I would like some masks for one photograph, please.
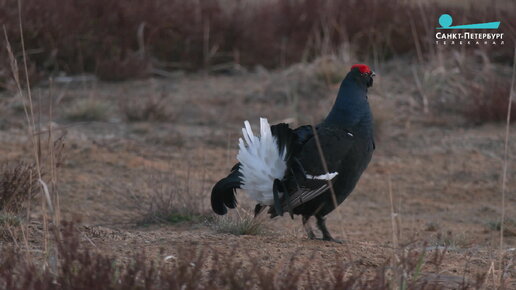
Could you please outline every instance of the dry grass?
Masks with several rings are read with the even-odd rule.
[[[505,218],[504,223],[503,231],[504,237],[512,237],[516,236],[516,220],[512,218]],[[486,223],[487,228],[493,231],[501,232],[502,228],[502,223],[499,219],[495,221],[493,220]]]
[[[260,235],[269,234],[270,230],[263,219],[259,217],[255,218],[249,213],[241,210],[237,216],[226,215],[221,217],[217,217],[213,220],[208,223],[211,228],[216,231],[220,233],[224,233],[236,235]]]
[[[39,185],[35,165],[22,162],[10,163],[5,162],[0,164],[0,240],[11,240],[15,241],[19,239],[20,235],[20,227],[23,223],[22,214],[27,205],[38,192]]]
[[[23,223],[20,217],[8,212],[0,211],[0,241],[13,241],[18,240],[20,225]]]
[[[148,95],[150,96],[136,99],[134,98],[122,101],[119,106],[120,111],[127,121],[131,122],[144,121],[173,121],[178,117],[167,108],[167,103],[165,94],[163,93],[155,93]]]
[[[509,102],[510,89],[510,83],[507,79],[503,79],[498,76],[493,75],[488,77],[484,84],[469,83],[470,90],[469,95],[471,98],[470,105],[465,112],[466,117],[475,124],[479,124],[487,122],[503,122],[507,120],[507,110]],[[511,122],[516,121],[516,111],[512,110],[510,118]]]
[[[161,174],[152,176],[146,180],[145,185],[137,192],[131,192],[131,197],[142,218],[138,219],[137,224],[144,225],[155,223],[201,222],[209,214],[204,206],[204,196],[202,192],[198,191],[193,191],[188,182],[182,182],[172,174]]]
[[[10,164],[6,162],[1,164],[0,165],[0,212],[19,213],[25,202],[33,197],[37,192],[38,183],[36,170],[34,165],[21,162],[14,164]]]
[[[64,117],[69,121],[75,121],[73,122],[82,121],[86,122],[91,121],[105,121],[109,119],[110,107],[108,103],[104,101],[90,98],[79,100],[68,108],[64,113]]]
[[[299,264],[294,256],[286,260],[281,272],[277,267],[268,268],[260,266],[260,262],[250,257],[239,258],[235,253],[218,252],[208,248],[178,249],[178,254],[172,256],[162,252],[157,260],[142,252],[122,259],[108,254],[101,254],[86,247],[73,223],[65,222],[52,236],[58,252],[55,268],[41,267],[18,258],[20,252],[11,247],[1,248],[0,273],[0,288],[16,290],[47,289],[226,289],[295,289],[307,287],[311,289],[393,289],[397,285],[399,289],[440,289],[445,285],[452,286],[456,289],[481,289],[483,277],[478,277],[477,281],[455,280],[447,281],[447,275],[431,274],[424,273],[429,270],[438,273],[446,251],[436,251],[432,255],[410,248],[406,248],[395,263],[378,267],[376,271],[369,273],[356,268],[351,264],[338,258],[333,267],[309,271],[309,264]],[[401,275],[393,275],[393,271],[399,272]],[[398,276],[401,280],[393,280]]]
[[[21,48],[22,71],[14,53],[5,26],[3,28],[6,47],[11,76],[17,92],[17,96],[23,104],[29,146],[34,164],[29,171],[28,202],[32,194],[33,186],[38,185],[35,192],[41,196],[41,209],[40,214],[43,228],[42,249],[45,257],[56,260],[55,252],[49,250],[49,221],[57,228],[60,224],[60,211],[59,194],[57,190],[58,168],[61,164],[64,145],[63,141],[65,134],[58,137],[54,135],[52,124],[53,116],[53,102],[51,101],[48,110],[48,122],[46,130],[41,122],[41,111],[36,118],[34,111],[34,105],[31,87],[31,78],[29,74],[29,62],[23,34],[22,5],[22,1],[17,1],[15,6],[17,12],[17,25]],[[9,222],[7,228],[16,246],[19,246],[17,242],[18,236],[22,237],[25,262],[32,266],[33,260],[29,243],[31,239],[29,225],[31,221],[32,206],[28,205],[26,215],[27,219],[13,232]],[[27,174],[22,174],[28,170],[22,170],[14,173],[18,176],[7,180],[18,180],[19,176],[23,176],[21,184],[26,184]],[[43,180],[44,172],[43,167],[48,173],[48,180]],[[31,183],[34,176],[35,182]],[[45,135],[45,140],[41,137]]]
[[[460,117],[467,124],[482,124],[490,122],[502,122],[506,120],[511,81],[511,67],[506,64],[492,62],[486,52],[478,51],[474,52],[462,51],[456,51],[439,51],[429,59],[422,62],[410,61],[399,59],[383,63],[382,66],[387,69],[381,77],[381,83],[373,87],[374,92],[380,94],[397,94],[405,96],[404,102],[423,116],[433,116],[437,118],[442,118],[443,114]],[[511,121],[515,116],[512,111]],[[408,69],[399,69],[403,67]]]

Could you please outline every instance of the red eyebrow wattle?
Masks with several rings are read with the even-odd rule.
[[[367,65],[363,64],[356,64],[352,66],[351,69],[356,68],[358,68],[361,73],[371,73],[371,69]]]

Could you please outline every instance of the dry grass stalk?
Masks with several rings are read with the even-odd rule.
[[[317,148],[321,162],[326,173],[329,174],[329,171],[326,160],[315,125],[312,120],[311,123]],[[331,193],[332,199],[333,204],[339,216],[339,220],[343,221],[342,214],[338,209],[338,205],[335,190],[334,190],[332,181],[328,179],[328,185]],[[353,262],[353,257],[347,241],[348,236],[345,232],[342,221],[340,224],[341,232],[343,238],[343,242],[346,246],[348,257]]]
[[[395,212],[392,188],[392,180],[390,174],[388,177],[388,190],[390,205],[390,213],[392,236],[392,241],[393,245],[391,265],[394,270],[393,277],[394,275],[393,284],[394,288],[401,288],[403,284],[402,280],[404,273],[396,266],[401,262],[400,256],[404,255],[403,251],[400,254],[400,248],[399,244],[400,240],[400,236],[399,215]],[[422,255],[424,258],[424,252]]]
[[[397,221],[397,216],[399,215],[395,212],[393,199],[392,186],[391,176],[389,174],[388,185],[389,197],[390,203],[391,219],[392,235],[392,239],[394,250],[397,250],[399,247],[399,229]]]
[[[29,76],[28,63],[23,32],[22,11],[22,4],[20,0],[17,0],[18,18],[18,24],[23,61],[26,90],[22,87],[19,67],[13,52],[7,33],[4,25],[4,34],[8,56],[10,61],[11,71],[18,93],[24,105],[24,110],[27,126],[28,136],[32,146],[31,147],[35,165],[34,168],[35,176],[30,176],[30,183],[39,184],[39,190],[42,196],[42,210],[44,233],[44,244],[45,254],[48,254],[48,238],[49,234],[47,205],[54,210],[52,199],[53,192],[48,188],[47,184],[43,179],[43,165],[42,160],[43,156],[41,136],[35,128],[41,128],[41,117],[38,117],[38,127],[36,124],[33,101]],[[29,238],[29,232],[28,227],[22,228],[22,233],[26,248],[25,250],[27,261],[31,262],[30,250],[28,242]],[[57,156],[53,153],[54,146],[49,146],[50,151],[49,155],[51,160]],[[30,213],[31,209],[30,204],[27,208],[27,225],[30,221]],[[55,213],[53,210],[51,214],[53,225],[60,226],[55,221]],[[29,195],[39,193],[30,186]],[[51,175],[55,177],[55,166],[51,167]],[[49,136],[49,145],[54,141],[51,134]],[[51,132],[51,126],[48,131]]]
[[[423,112],[426,114],[430,113],[429,112],[429,104],[428,99],[426,95],[422,85],[416,69],[415,66],[412,66],[412,72],[416,85],[417,88],[421,97],[422,101]]]
[[[507,176],[509,153],[509,141],[510,131],[511,115],[513,96],[515,90],[516,68],[516,47],[514,53],[513,69],[512,74],[512,78],[507,109],[506,129],[505,133],[504,148],[503,167],[502,180],[501,208],[500,233],[500,258],[499,266],[500,274],[499,281],[501,285],[504,280],[504,273],[502,265],[503,261],[504,253],[504,237],[505,215],[505,205],[507,181]]]

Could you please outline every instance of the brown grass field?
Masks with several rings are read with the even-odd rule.
[[[306,59],[296,57],[261,66],[251,61],[239,63],[230,58],[197,62],[199,55],[185,55],[180,69],[156,65],[175,60],[145,57],[145,67],[108,67],[107,73],[133,70],[129,76],[122,74],[123,81],[109,82],[95,69],[60,66],[75,59],[70,54],[58,55],[53,64],[61,68],[44,68],[41,55],[29,53],[38,36],[28,34],[29,77],[35,84],[27,91],[23,52],[11,26],[5,32],[12,45],[0,54],[6,66],[0,70],[0,203],[0,289],[402,289],[516,289],[516,173],[513,166],[516,147],[516,128],[506,121],[510,94],[514,96],[514,39],[508,39],[502,53],[492,46],[486,49],[436,48],[432,41],[420,40],[420,51],[410,37],[407,51],[380,55],[365,53],[354,45],[342,45]],[[213,184],[226,174],[236,160],[238,138],[245,119],[257,126],[259,117],[267,117],[271,123],[288,122],[294,126],[315,123],[323,119],[333,103],[340,81],[352,63],[368,62],[378,74],[369,96],[375,119],[377,150],[353,194],[328,219],[328,227],[343,244],[306,239],[300,217],[250,218],[254,204],[240,191],[237,197],[240,205],[225,218],[216,217],[210,210],[209,197]],[[243,57],[256,58],[267,56],[242,52]],[[505,29],[508,37],[515,36],[514,26]],[[156,49],[169,49],[157,43],[148,43]],[[15,19],[11,13],[4,12],[5,19]],[[20,79],[12,78],[18,69]],[[41,48],[51,42],[40,41]],[[514,107],[510,118],[516,118]]]

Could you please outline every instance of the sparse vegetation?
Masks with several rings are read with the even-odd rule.
[[[79,100],[68,108],[65,113],[65,118],[70,121],[104,121],[108,120],[110,111],[109,104],[104,101],[89,98],[85,99]]]
[[[470,92],[468,94],[472,99],[470,103],[470,107],[465,112],[466,117],[473,122],[478,124],[488,122],[505,122],[507,118],[507,114],[509,98],[511,91],[509,78],[504,79],[494,75],[489,76],[485,82],[479,84],[473,82],[469,83]],[[511,120],[512,122],[516,121],[516,110],[511,110]],[[515,107],[516,103],[513,101],[513,107]]]
[[[512,237],[516,236],[516,222],[515,220],[511,218],[507,218],[504,222],[504,235],[507,237]],[[501,231],[502,227],[501,221],[497,220],[499,221],[488,221],[487,226],[490,230],[495,231]]]
[[[471,241],[469,241],[466,234],[464,233],[454,233],[451,231],[447,231],[446,233],[438,232],[436,236],[436,246],[446,247],[447,248],[455,250],[456,249],[466,248],[470,246],[471,245]]]
[[[10,247],[1,249],[0,272],[0,288],[13,290],[50,289],[213,289],[242,289],[252,287],[259,289],[294,289],[308,287],[330,289],[439,289],[446,277],[439,279],[440,275],[425,275],[424,270],[432,268],[438,270],[446,252],[439,251],[427,258],[424,253],[408,248],[393,265],[385,264],[372,273],[365,272],[337,258],[335,265],[330,268],[320,268],[312,272],[308,270],[307,264],[297,264],[295,255],[288,259],[283,271],[278,272],[277,267],[263,268],[251,257],[242,259],[237,256],[201,247],[184,249],[180,248],[177,255],[166,257],[162,250],[157,261],[141,251],[121,260],[115,256],[96,252],[83,245],[74,223],[66,222],[62,224],[60,233],[53,231],[59,259],[53,271],[46,267],[40,267],[19,258],[20,252]],[[475,282],[463,280],[453,284],[455,289],[478,289],[482,286],[483,276]],[[401,275],[392,275],[392,271],[397,271]]]
[[[3,241],[8,241],[14,239],[12,238],[17,238],[18,231],[19,227],[21,224],[21,219],[17,216],[13,214],[6,211],[0,211],[0,242]]]
[[[439,224],[435,222],[428,222],[425,226],[425,231],[435,232],[436,231],[440,228]]]
[[[4,162],[0,164],[0,212],[13,213],[15,214],[19,212],[25,202],[37,193],[36,189],[38,185],[37,173],[34,165],[23,162],[13,163]]]
[[[159,94],[151,94],[147,97],[128,99],[130,100],[125,100],[120,103],[120,110],[125,117],[129,122],[144,121],[169,121],[174,120],[176,116],[171,112],[167,108],[167,104],[166,99],[164,93]]]
[[[21,215],[25,205],[31,199],[38,193],[38,178],[35,165],[20,161],[18,162],[0,162],[0,241],[5,240],[7,241],[19,238],[20,234],[19,228],[22,223]]]
[[[141,218],[136,223],[143,225],[155,223],[167,223],[196,222],[201,222],[208,214],[204,206],[204,201],[200,193],[192,192],[187,184],[181,181],[172,174],[162,174],[152,176],[147,180],[145,186],[137,192],[132,191],[132,199],[141,214]]]
[[[236,235],[262,235],[270,233],[270,230],[267,226],[263,219],[259,217],[255,218],[250,214],[245,211],[237,216],[233,216],[227,215],[221,217],[217,217],[211,221],[208,222],[211,228],[220,233],[224,233]]]

